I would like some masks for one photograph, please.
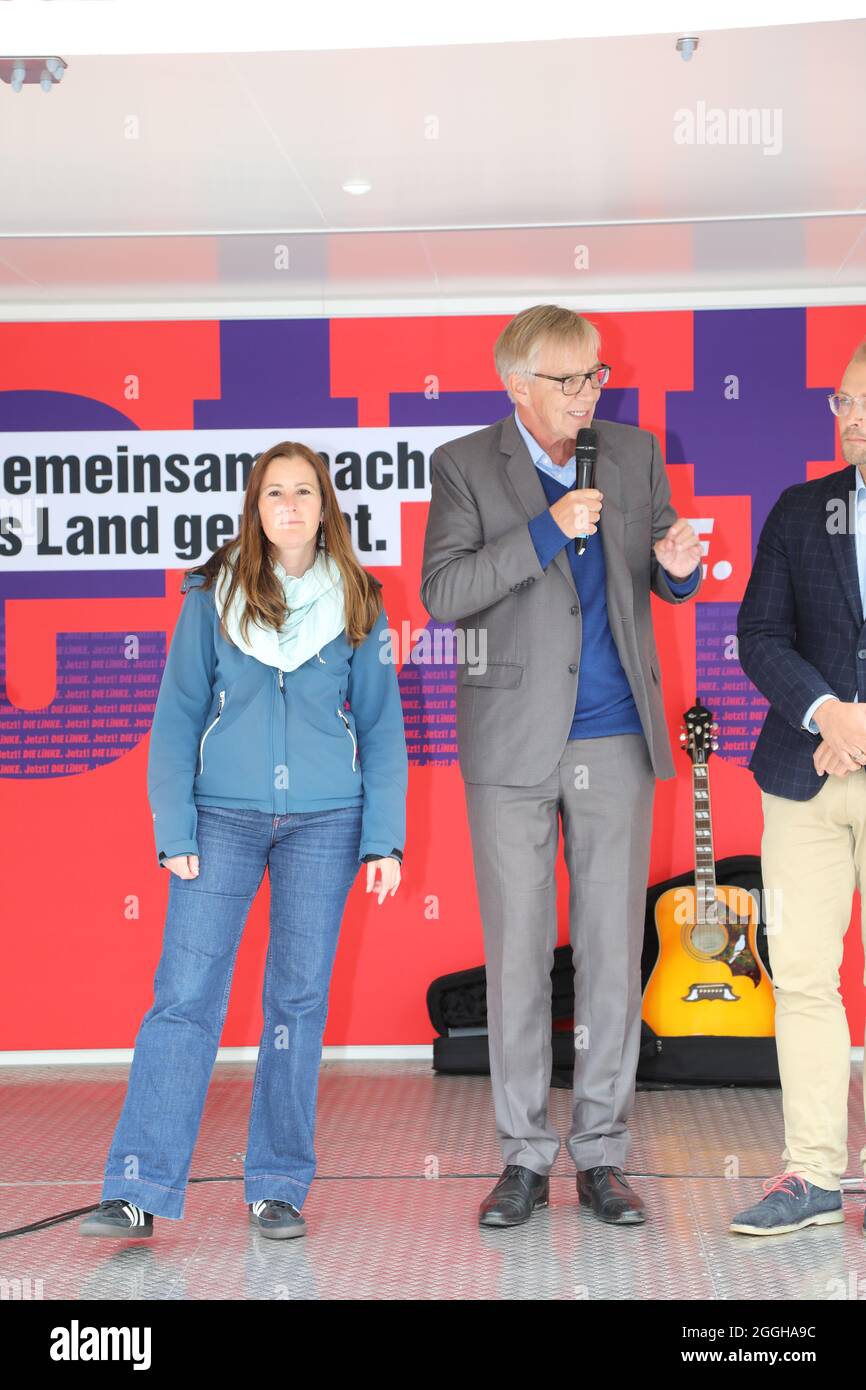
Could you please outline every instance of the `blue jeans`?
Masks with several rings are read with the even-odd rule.
[[[138,1030],[126,1097],[106,1162],[102,1199],[123,1198],[158,1216],[181,1219],[189,1170],[228,1003],[233,968],[245,922],[267,865],[271,886],[270,931],[263,986],[263,1026],[253,1087],[244,1170],[244,1200],[281,1199],[301,1209],[315,1173],[314,1129],[319,1072],[331,974],[345,902],[358,870],[362,808],[358,805],[277,816],[256,810],[198,806],[199,875],[187,881],[169,872],[169,900],[161,955],[154,982],[154,1001]]]

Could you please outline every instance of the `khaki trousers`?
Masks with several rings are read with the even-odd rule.
[[[844,938],[849,925],[855,884],[862,892],[861,930],[866,944],[866,795],[866,770],[860,769],[843,777],[827,773],[824,785],[812,799],[801,801],[762,792],[764,824],[761,848],[769,953],[776,1003],[775,1028],[781,1079],[785,1133],[784,1172],[796,1172],[818,1187],[837,1191],[848,1164],[847,1129],[851,1037],[838,984]],[[866,1172],[866,1145],[859,1156]],[[866,1097],[866,1063],[864,1059],[864,1093]]]

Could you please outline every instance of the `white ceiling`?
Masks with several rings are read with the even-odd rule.
[[[573,0],[546,0],[543,5],[508,8],[498,0],[436,0],[435,14],[428,7],[407,5],[405,0],[376,0],[375,5],[361,6],[354,0],[330,0],[322,6],[285,5],[277,0],[191,0],[115,0],[110,4],[94,4],[92,0],[63,0],[63,4],[46,4],[44,0],[16,0],[0,13],[6,51],[37,53],[56,49],[75,54],[247,52],[414,47],[477,43],[599,37],[647,32],[647,0],[607,0],[600,6],[577,6]],[[861,18],[862,0],[787,0],[783,10],[772,0],[688,0],[653,0],[652,19],[656,32],[699,34],[713,30]]]
[[[866,285],[866,103],[863,98],[866,20],[707,32],[691,62],[682,62],[669,35],[348,51],[75,57],[54,91],[0,85],[0,315],[85,304],[156,305],[168,299],[192,307],[214,301],[355,313],[362,304],[399,305],[555,295],[590,303],[600,296],[754,294],[782,290],[805,298],[844,302]],[[697,111],[708,108],[764,110],[768,144],[781,137],[779,153],[765,153],[760,144],[680,144],[674,138],[678,110]],[[348,178],[366,178],[373,188],[361,198],[341,190]],[[587,247],[588,267],[575,269],[575,247]]]

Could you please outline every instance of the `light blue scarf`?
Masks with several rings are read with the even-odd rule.
[[[220,617],[225,617],[226,628],[235,645],[258,660],[286,672],[293,671],[315,654],[321,662],[320,649],[345,630],[345,613],[342,575],[335,561],[322,549],[317,549],[313,565],[301,576],[290,576],[279,561],[273,561],[273,568],[284,589],[289,614],[279,631],[254,619],[249,622],[247,639],[241,636],[240,619],[245,603],[242,586],[238,586],[228,612],[225,607],[225,598],[230,580],[228,565],[223,566],[215,591],[215,601]]]

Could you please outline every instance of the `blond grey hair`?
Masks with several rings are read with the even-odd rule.
[[[494,346],[494,360],[497,372],[511,401],[515,403],[508,380],[511,374],[526,376],[536,370],[538,358],[542,348],[549,343],[561,344],[570,343],[581,349],[589,348],[597,357],[600,344],[600,333],[596,326],[575,311],[551,303],[533,306],[517,314],[501,332]]]

